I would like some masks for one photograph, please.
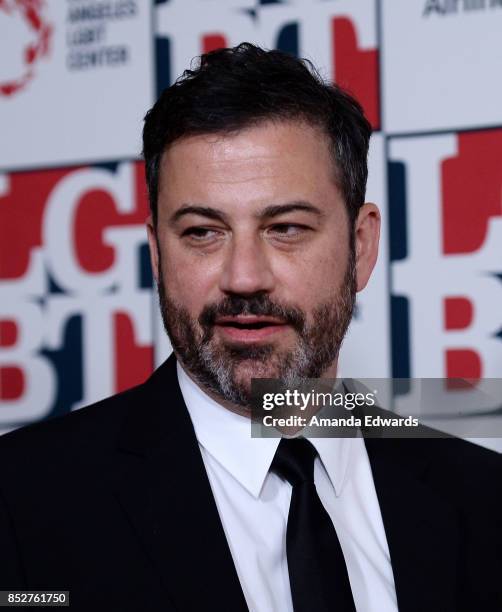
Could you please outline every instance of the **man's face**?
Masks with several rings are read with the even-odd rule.
[[[188,372],[201,384],[221,398],[243,406],[249,405],[251,377],[283,378],[335,376],[338,351],[351,317],[356,289],[367,283],[357,268],[358,230],[352,249],[346,207],[334,179],[333,163],[327,139],[318,129],[299,122],[267,122],[232,134],[195,136],[179,140],[168,148],[161,159],[157,227],[148,226],[153,268],[158,284],[163,319],[175,352]]]

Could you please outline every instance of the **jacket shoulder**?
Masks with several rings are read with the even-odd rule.
[[[437,468],[441,467],[445,470],[465,476],[470,473],[475,474],[479,477],[480,473],[500,473],[502,466],[502,456],[496,452],[479,445],[463,439],[453,437],[444,439],[431,439],[427,440],[427,452],[430,453],[431,466]]]
[[[421,480],[433,489],[441,497],[477,514],[481,508],[488,509],[489,514],[500,512],[502,501],[502,456],[496,452],[460,438],[435,438],[400,439],[393,454],[394,459],[412,466]]]
[[[129,412],[142,405],[147,382],[143,384],[67,414],[25,426],[0,436],[0,465],[2,465],[2,482],[10,476],[18,480],[25,474],[34,475],[45,469],[70,463],[79,456],[93,457],[104,454],[116,444],[124,420]]]

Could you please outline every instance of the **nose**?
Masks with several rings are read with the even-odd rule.
[[[274,287],[274,276],[269,257],[266,251],[266,247],[258,236],[250,236],[234,235],[224,260],[219,285],[221,292],[244,295],[259,292],[271,292]]]

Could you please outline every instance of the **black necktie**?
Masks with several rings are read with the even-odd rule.
[[[270,468],[293,486],[287,526],[286,547],[292,597],[295,612],[356,612],[344,557],[334,526],[317,493],[314,482],[314,461],[318,453],[310,442],[304,438],[290,439],[282,438]]]

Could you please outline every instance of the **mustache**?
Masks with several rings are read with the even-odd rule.
[[[290,305],[285,305],[274,302],[270,298],[266,293],[258,293],[248,296],[234,295],[230,295],[219,302],[205,306],[199,316],[198,321],[202,327],[207,329],[213,327],[217,318],[223,316],[253,315],[258,316],[268,316],[280,319],[294,328],[297,332],[302,333],[305,328],[305,315],[301,309]]]

